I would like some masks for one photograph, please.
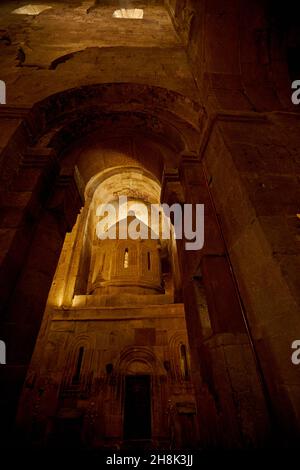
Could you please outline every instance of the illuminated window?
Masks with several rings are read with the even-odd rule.
[[[44,11],[53,8],[50,6],[41,4],[35,5],[29,4],[27,5],[14,10],[12,13],[14,14],[29,15],[38,15]]]
[[[124,268],[127,269],[129,264],[129,259],[128,250],[126,247],[124,254]]]
[[[115,10],[112,17],[116,18],[135,19],[143,19],[143,9],[133,8],[135,9],[125,9],[121,8],[123,9]]]

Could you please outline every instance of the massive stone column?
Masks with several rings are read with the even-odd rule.
[[[243,113],[227,112],[211,117],[210,131],[201,154],[210,184],[210,189],[219,218],[225,242],[237,281],[255,347],[280,432],[281,445],[290,446],[292,441],[297,441],[299,434],[299,374],[298,367],[291,362],[292,351],[291,346],[294,340],[299,338],[299,248],[297,240],[299,197],[297,148],[299,143],[299,134],[295,130],[299,124],[298,115],[290,113]]]
[[[229,447],[262,446],[268,438],[269,431],[268,398],[265,393],[259,366],[249,333],[241,302],[205,176],[202,163],[193,156],[183,155],[179,175],[165,175],[163,196],[172,204],[175,200],[193,204],[205,204],[205,239],[203,251],[185,251],[185,240],[178,241],[178,250],[181,267],[183,296],[186,312],[186,318],[191,350],[196,373],[195,380],[198,396],[198,411],[202,436],[208,447],[218,446]]]
[[[1,194],[2,211],[3,215],[1,223],[1,260],[0,267],[1,289],[1,339],[5,341],[7,350],[7,364],[1,368],[1,408],[3,439],[8,438],[13,421],[19,394],[24,380],[40,325],[45,304],[65,234],[71,227],[76,213],[80,206],[80,198],[72,175],[62,175],[58,177],[59,167],[55,153],[49,148],[31,148],[22,153],[16,174],[10,175],[10,180]],[[4,158],[3,169],[9,169],[11,163]]]

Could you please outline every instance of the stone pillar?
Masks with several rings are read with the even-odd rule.
[[[9,189],[11,182],[17,173],[19,164],[23,154],[30,142],[31,135],[34,133],[34,123],[30,112],[30,108],[24,107],[18,107],[1,105],[0,108],[0,186],[1,190]]]
[[[221,113],[213,117],[201,149],[202,160],[210,183],[210,188],[228,251],[243,301],[244,307],[271,401],[279,432],[280,446],[292,447],[300,438],[300,383],[299,366],[292,363],[292,342],[300,337],[300,279],[299,275],[300,261],[299,226],[299,173],[298,152],[300,140],[300,133],[295,131],[299,125],[299,116],[291,113],[235,113]]]
[[[183,297],[185,306],[187,326],[193,363],[195,385],[197,390],[199,423],[204,446],[232,447],[257,446],[263,445],[269,434],[269,419],[263,385],[260,379],[260,373],[249,335],[236,285],[201,162],[192,155],[182,155],[181,165],[178,174],[165,174],[163,189],[163,200],[168,203],[181,202],[192,204],[205,204],[205,237],[204,248],[199,251],[185,251],[185,240],[177,241],[179,260],[181,266]]]
[[[81,203],[74,179],[72,175],[58,175],[59,166],[54,152],[46,147],[41,149],[30,149],[22,156],[18,173],[10,185],[10,190],[0,192],[3,216],[1,229],[2,235],[2,242],[0,269],[1,301],[1,339],[5,341],[7,349],[7,365],[0,368],[0,375],[2,429],[5,436],[9,436],[9,429],[13,421],[18,399],[39,329],[46,301],[66,231],[71,229]]]

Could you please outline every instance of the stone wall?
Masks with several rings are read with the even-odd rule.
[[[7,103],[12,104],[32,104],[54,93],[85,84],[123,82],[152,84],[181,92],[191,97],[196,96],[196,89],[184,49],[174,30],[170,18],[161,2],[147,2],[143,20],[130,20],[113,18],[112,14],[120,2],[106,2],[91,9],[94,1],[71,4],[66,2],[54,3],[53,8],[45,11],[37,16],[15,15],[11,13],[18,4],[0,3],[0,28],[2,37],[8,37],[9,41],[0,39],[0,56],[1,78],[7,84]]]
[[[267,428],[264,401],[282,445],[288,445],[299,432],[299,370],[291,364],[291,342],[300,337],[299,312],[299,189],[299,109],[292,105],[287,48],[297,28],[288,13],[282,23],[267,1],[244,2],[228,1],[165,0],[170,19],[161,2],[146,2],[144,20],[120,20],[112,18],[116,3],[110,0],[101,6],[92,2],[49,2],[53,8],[33,17],[12,15],[11,11],[23,2],[2,2],[0,8],[0,78],[7,83],[7,106],[0,106],[1,224],[1,328],[7,338],[19,338],[19,343],[8,349],[9,365],[0,371],[2,376],[1,401],[4,416],[8,408],[8,420],[12,419],[65,235],[72,228],[81,205],[82,187],[74,171],[76,160],[86,182],[97,168],[92,161],[99,151],[97,137],[123,135],[116,161],[122,162],[127,149],[126,162],[136,160],[163,180],[164,200],[202,202],[208,206],[205,253],[182,259],[183,293],[198,401],[207,432],[202,437],[205,443],[226,446],[262,441]],[[194,293],[194,276],[199,280],[208,313],[199,312]],[[253,402],[253,397],[257,398],[259,419],[252,425],[248,404]],[[148,147],[127,145],[137,135],[152,142]],[[224,431],[229,422],[233,430],[228,442]],[[244,351],[244,361],[235,361],[238,352]],[[212,325],[216,328],[211,339],[206,336]],[[243,372],[246,362],[250,367],[249,377]],[[234,397],[240,397],[231,407],[225,407]],[[245,413],[241,419],[236,419],[240,412],[240,404]],[[147,163],[154,152],[156,162]],[[11,408],[6,405],[9,397]]]

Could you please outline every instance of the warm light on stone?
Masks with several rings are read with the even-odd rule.
[[[184,456],[195,456],[195,469],[203,465],[203,454],[244,450],[294,450],[300,446],[300,190],[300,105],[300,2],[276,6],[276,2],[205,0],[0,0],[0,387],[1,449],[34,451],[39,457],[44,451],[91,455],[107,456],[106,465],[116,463],[138,468],[131,459],[143,455],[149,464],[194,466]]]
[[[36,5],[29,4],[29,5],[24,6],[14,10],[12,13],[14,14],[27,15],[38,15],[44,11],[45,11],[52,8],[51,6],[45,5],[40,4]]]
[[[117,10],[113,13],[113,17],[116,18],[135,19],[143,19],[143,9],[133,8],[135,9],[122,9],[124,8]]]

